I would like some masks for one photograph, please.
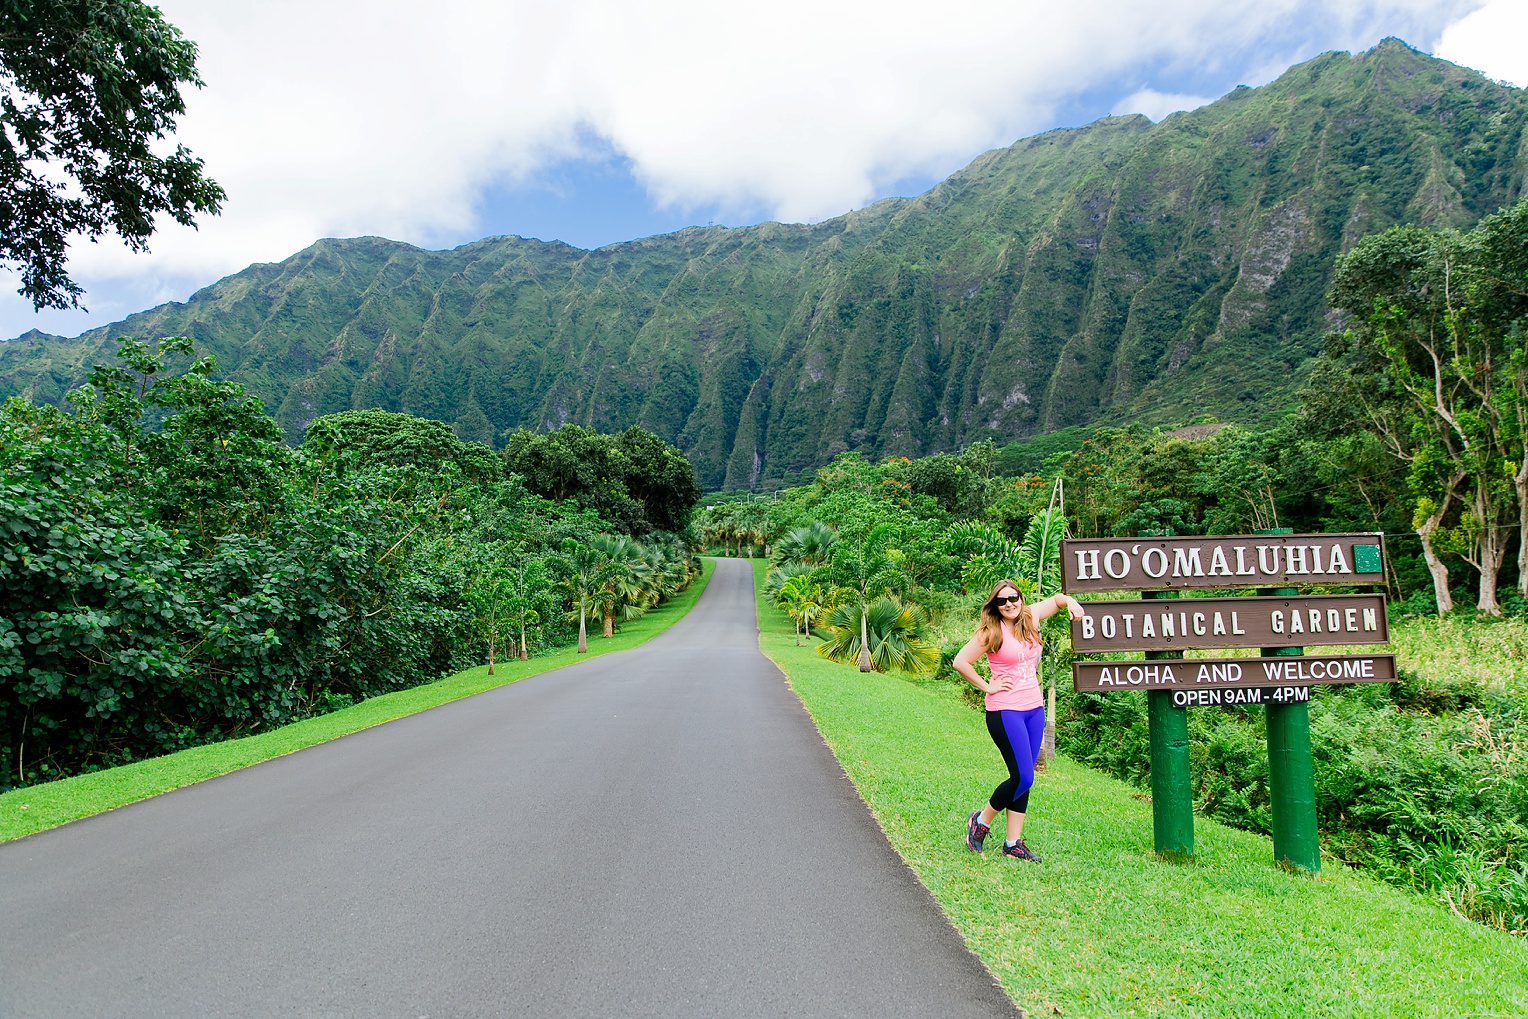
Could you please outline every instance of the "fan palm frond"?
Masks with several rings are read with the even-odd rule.
[[[929,671],[939,664],[939,648],[929,640],[927,619],[920,608],[883,597],[871,603],[863,613],[871,664],[876,671],[916,674]],[[818,645],[818,653],[829,660],[840,662],[853,662],[860,654],[862,621],[860,604],[847,604],[834,609],[829,619],[830,640]]]

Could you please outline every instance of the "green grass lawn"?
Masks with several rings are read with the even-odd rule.
[[[622,626],[613,638],[591,637],[588,654],[580,656],[571,648],[523,662],[516,660],[496,663],[495,674],[489,677],[486,664],[428,684],[372,698],[348,708],[298,722],[262,734],[201,746],[153,759],[0,794],[0,842],[14,839],[181,787],[591,657],[635,647],[670,627],[694,606],[714,571],[714,560],[705,559],[701,577],[673,599]]]
[[[1046,862],[1037,866],[964,849],[964,820],[1005,773],[978,713],[962,705],[951,685],[917,683],[825,662],[811,648],[794,646],[790,620],[760,598],[761,647],[781,668],[893,843],[967,941],[1030,1016],[1254,1017],[1528,1017],[1528,943],[1464,920],[1426,899],[1327,861],[1319,879],[1289,875],[1273,865],[1270,839],[1198,818],[1195,864],[1162,864],[1153,856],[1151,808],[1139,791],[1062,758],[1038,778],[1025,837]]]

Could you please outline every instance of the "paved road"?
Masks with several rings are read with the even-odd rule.
[[[690,616],[641,648],[581,663],[0,847],[0,1016],[476,1017],[481,1016],[1013,1016],[1015,1011],[890,847],[773,665],[758,652],[748,564],[724,559]]]

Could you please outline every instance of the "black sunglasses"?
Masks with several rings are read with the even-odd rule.
[[[995,607],[1000,607],[1007,604],[1011,604],[1017,602],[1022,602],[1022,596],[1017,595],[1005,597],[998,597],[994,599],[991,604]]]

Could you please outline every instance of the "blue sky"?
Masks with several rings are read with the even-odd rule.
[[[0,296],[0,337],[34,328],[69,335],[192,292],[253,262],[282,260],[321,237],[375,234],[438,249],[502,233],[591,247],[694,225],[821,220],[888,196],[919,194],[982,152],[1049,128],[1084,124],[1111,113],[1144,112],[1154,117],[1218,97],[1239,84],[1262,85],[1293,63],[1330,50],[1362,50],[1389,34],[1516,84],[1528,84],[1528,4],[1520,0],[1156,0],[947,0],[943,3],[778,0],[768,5],[602,0],[440,0],[428,9],[400,0],[268,0],[256,6],[210,0],[162,0],[164,14],[199,44],[205,89],[190,96],[178,138],[200,155],[231,196],[223,214],[192,231],[170,225],[156,234],[151,255],[132,255],[112,240],[77,246],[70,261],[91,312],[35,313],[17,297]]]

